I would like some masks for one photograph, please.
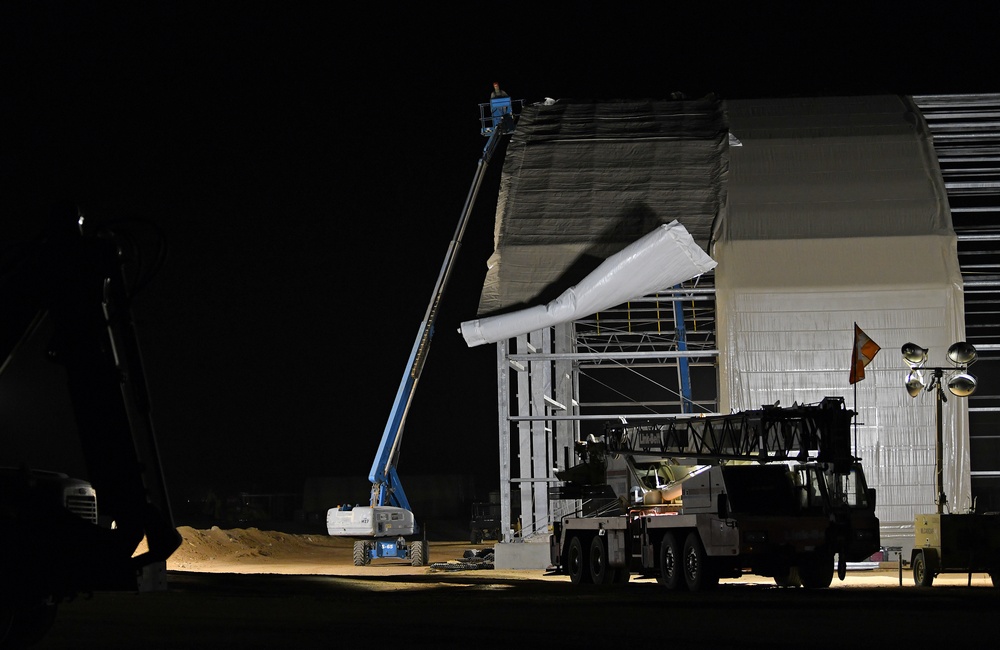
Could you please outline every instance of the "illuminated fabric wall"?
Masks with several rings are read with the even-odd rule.
[[[906,370],[898,350],[909,340],[931,349],[928,366],[945,366],[948,345],[964,339],[964,309],[955,235],[931,138],[917,108],[907,97],[872,97],[735,101],[727,104],[731,132],[743,146],[730,148],[727,214],[718,224],[711,253],[718,263],[716,276],[720,370],[720,402],[724,409],[740,410],[775,403],[814,403],[827,396],[843,396],[848,407],[859,411],[856,454],[863,458],[870,482],[879,492],[878,512],[889,546],[894,535],[911,539],[914,514],[935,511],[936,397],[930,392],[911,399],[902,386]],[[949,399],[944,408],[944,488],[952,512],[971,507],[966,402],[947,393]],[[853,386],[848,381],[855,322],[882,348],[866,370],[866,378]]]

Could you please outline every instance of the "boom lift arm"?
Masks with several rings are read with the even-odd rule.
[[[374,507],[389,505],[411,510],[396,470],[404,425],[411,406],[415,390],[428,354],[438,312],[460,248],[462,240],[487,168],[502,137],[513,132],[516,119],[520,114],[513,111],[516,104],[519,109],[523,101],[506,97],[492,100],[489,104],[481,105],[481,133],[488,138],[477,164],[476,170],[459,220],[440,269],[424,318],[421,323],[381,439],[369,476],[372,485],[370,505]],[[483,116],[485,106],[490,106],[489,118]]]

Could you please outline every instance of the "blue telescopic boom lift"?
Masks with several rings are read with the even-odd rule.
[[[411,406],[416,387],[426,361],[443,295],[452,272],[470,216],[489,163],[501,139],[513,132],[523,101],[500,96],[480,105],[481,134],[487,137],[460,218],[444,259],[426,312],[417,334],[370,472],[371,490],[370,502],[368,507],[344,505],[330,509],[327,514],[327,528],[330,535],[355,537],[354,560],[355,565],[366,565],[373,559],[386,557],[409,559],[414,566],[425,565],[427,558],[426,539],[407,543],[405,536],[420,533],[420,528],[416,523],[396,469],[404,425]]]

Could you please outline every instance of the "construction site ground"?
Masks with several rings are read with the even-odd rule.
[[[591,648],[600,639],[639,642],[668,628],[672,644],[714,643],[714,647],[801,648],[806,638],[810,648],[840,648],[849,643],[865,647],[940,644],[989,624],[1000,598],[987,575],[941,574],[930,588],[915,587],[908,568],[885,562],[851,572],[824,590],[778,588],[771,579],[751,577],[723,581],[717,590],[695,593],[667,592],[652,579],[633,579],[629,584],[600,587],[572,585],[568,578],[543,570],[496,570],[486,560],[467,567],[470,552],[485,559],[491,543],[472,545],[464,541],[429,541],[430,566],[415,567],[404,561],[384,559],[359,568],[353,564],[351,539],[247,529],[182,529],[183,543],[167,562],[166,589],[139,593],[98,593],[61,604],[54,627],[38,648],[181,648],[370,647],[395,638],[393,645],[412,647],[507,647],[528,643],[553,648]]]

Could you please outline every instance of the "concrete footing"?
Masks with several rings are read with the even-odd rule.
[[[521,542],[497,543],[494,547],[494,565],[496,569],[509,569],[513,570],[528,569],[536,569],[545,570],[550,566],[549,543],[545,542]]]

